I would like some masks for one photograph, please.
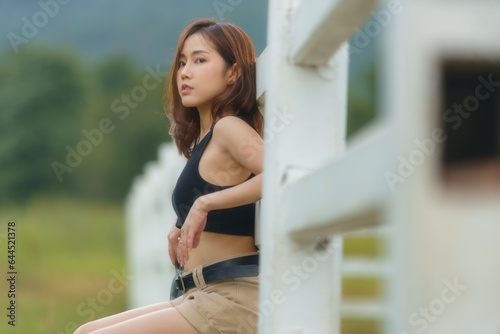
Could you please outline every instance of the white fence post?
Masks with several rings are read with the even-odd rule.
[[[266,50],[266,77],[263,81],[265,86],[265,169],[261,217],[261,245],[262,257],[260,307],[260,333],[338,333],[340,326],[342,237],[330,237],[334,233],[329,228],[323,229],[333,198],[323,200],[324,188],[307,188],[308,181],[302,186],[300,180],[309,175],[314,176],[316,171],[342,155],[344,151],[345,139],[348,56],[347,41],[355,26],[362,23],[374,5],[375,1],[324,1],[320,2],[271,0],[269,7],[268,46]],[[334,187],[328,174],[324,173],[323,185]],[[306,212],[295,220],[294,215]],[[308,228],[315,222],[316,227]]]

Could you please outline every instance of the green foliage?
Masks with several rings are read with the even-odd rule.
[[[5,320],[0,323],[0,333],[74,333],[64,327],[81,325],[92,316],[92,320],[125,311],[126,305],[128,282],[124,283],[113,280],[126,266],[124,210],[122,206],[104,201],[76,201],[65,198],[40,198],[36,197],[22,205],[0,205],[0,227],[6,232],[7,221],[16,221],[16,263],[18,275],[16,300],[17,310],[16,328],[12,330]],[[7,272],[7,261],[2,261],[0,268],[3,273]],[[114,281],[114,292],[107,293],[109,282]],[[0,241],[2,248],[6,245],[4,236]],[[88,304],[93,298],[96,306],[92,307]],[[108,299],[102,297],[105,293],[112,298]]]
[[[74,196],[121,200],[125,197],[133,177],[141,173],[146,161],[156,159],[158,146],[161,142],[169,140],[167,124],[162,105],[164,78],[146,81],[148,89],[144,88],[144,78],[150,75],[146,68],[142,69],[128,59],[121,57],[110,58],[97,65],[88,65],[76,56],[62,49],[51,49],[39,47],[26,47],[18,54],[8,52],[4,54],[0,63],[0,192],[0,201],[13,200],[25,200],[36,194],[56,193]],[[123,97],[132,95],[139,98],[128,104],[123,101]],[[93,142],[89,137],[88,133],[93,133]]]
[[[50,164],[62,147],[62,143],[72,144],[72,135],[76,130],[87,99],[83,75],[79,70],[77,59],[72,55],[65,53],[57,53],[35,49],[25,49],[21,54],[7,53],[0,65],[0,151],[0,196],[18,199],[27,197],[30,193],[49,189],[55,186]]]
[[[167,119],[164,115],[162,100],[163,89],[166,73],[163,67],[159,73],[155,64],[142,68],[129,59],[122,56],[111,57],[95,65],[84,63],[82,59],[66,50],[36,46],[27,46],[18,54],[8,52],[4,54],[0,63],[0,175],[0,202],[7,200],[25,200],[36,194],[56,193],[82,197],[122,200],[128,192],[132,179],[143,171],[143,167],[146,162],[157,158],[157,150],[160,143],[169,140]],[[375,117],[375,69],[373,61],[360,74],[350,77],[347,134],[352,135]],[[103,131],[103,121],[106,126],[107,131]],[[93,143],[88,133],[93,133]]]
[[[347,137],[350,137],[376,118],[376,101],[377,103],[376,78],[377,73],[376,71],[375,62],[372,61],[365,66],[359,76],[351,76],[349,80],[348,93],[348,109],[347,132]]]
[[[94,147],[92,152],[72,174],[67,174],[66,178],[74,178],[82,194],[94,197],[98,194],[105,194],[107,198],[119,200],[127,194],[132,178],[142,172],[145,162],[156,159],[159,144],[170,139],[168,134],[167,121],[163,111],[162,98],[164,81],[160,83],[152,79],[146,69],[137,69],[129,60],[116,56],[105,61],[97,68],[94,80],[95,107],[87,114],[80,131],[79,141],[88,139],[80,133],[83,129],[90,130],[99,128],[100,122],[104,119],[109,119],[112,123],[113,129],[111,133],[103,134],[102,142]],[[147,89],[143,83],[146,76],[148,78],[146,86],[155,88]],[[142,92],[147,93],[142,101]]]

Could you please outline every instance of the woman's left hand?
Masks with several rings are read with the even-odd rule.
[[[200,196],[194,202],[187,216],[181,229],[181,232],[177,250],[177,255],[179,263],[183,266],[189,259],[189,253],[192,249],[197,247],[200,241],[201,235],[206,225],[208,210],[206,208],[206,199],[204,196]]]

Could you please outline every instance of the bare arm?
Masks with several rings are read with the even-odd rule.
[[[243,167],[255,174],[253,178],[235,186],[219,191],[199,196],[192,206],[181,231],[181,239],[184,243],[180,243],[178,253],[181,264],[185,263],[189,258],[188,254],[190,250],[198,245],[203,230],[206,224],[206,217],[209,211],[219,209],[230,208],[255,202],[261,198],[262,188],[262,173],[264,144],[262,139],[257,132],[241,119],[234,117],[225,117],[217,122],[214,128],[214,134],[212,139],[229,153],[233,159]]]
[[[229,188],[202,196],[198,199],[200,209],[207,211],[230,208],[256,202],[261,198],[262,186],[262,173],[261,173],[246,181],[233,187]]]
[[[220,120],[215,126],[213,139],[217,144],[225,149],[236,162],[256,175],[256,176],[236,186],[219,191],[207,194],[200,197],[201,208],[207,211],[229,208],[255,202],[261,198],[262,184],[262,172],[264,144],[258,133],[242,120],[235,117],[227,117]]]

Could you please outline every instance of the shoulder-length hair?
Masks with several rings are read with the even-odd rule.
[[[257,106],[256,95],[256,60],[254,47],[249,37],[242,29],[231,23],[221,22],[211,19],[199,19],[187,26],[182,32],[179,38],[174,60],[164,89],[164,106],[170,122],[170,128],[169,133],[173,138],[180,154],[183,154],[186,158],[190,157],[196,145],[195,141],[200,134],[200,120],[196,107],[183,107],[177,84],[177,73],[179,69],[179,58],[187,38],[194,34],[198,33],[209,43],[213,46],[225,61],[227,69],[236,63],[238,75],[234,84],[230,85],[223,93],[214,99],[211,110],[214,121],[226,113],[237,115],[244,119],[262,136],[263,132],[263,118]]]

